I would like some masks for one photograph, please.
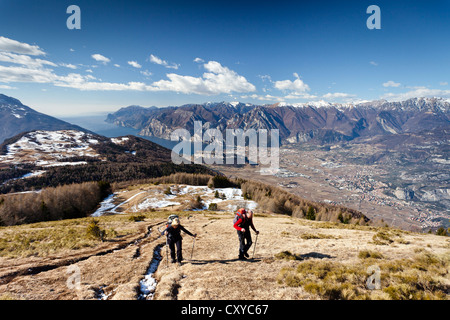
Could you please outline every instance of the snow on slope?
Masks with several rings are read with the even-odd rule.
[[[97,157],[99,156],[91,146],[100,143],[94,136],[84,132],[73,130],[45,131],[41,130],[28,133],[15,142],[7,146],[7,154],[0,157],[0,162],[13,164],[24,163],[33,163],[39,166],[51,166],[72,165],[87,164],[83,161],[75,162],[58,162],[58,160],[65,159],[77,156],[82,156]]]
[[[118,198],[124,198],[127,191],[117,192],[109,196],[102,202],[97,210],[92,216],[100,216],[106,214],[114,214],[132,212],[144,212],[153,209],[158,209],[177,206],[182,204],[188,202],[191,196],[200,196],[202,200],[203,206],[202,210],[208,210],[210,203],[222,204],[224,209],[231,212],[235,211],[239,207],[244,207],[250,210],[255,210],[258,206],[256,202],[249,200],[244,200],[241,189],[233,188],[220,188],[212,189],[206,186],[199,186],[181,185],[170,187],[171,194],[165,194],[161,188],[151,188],[145,191],[141,191],[133,195],[124,201],[117,205],[113,204],[118,202]],[[217,190],[219,198],[214,197]],[[122,207],[122,210],[117,210]]]

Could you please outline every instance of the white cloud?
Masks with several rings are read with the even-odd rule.
[[[193,60],[193,61],[197,63],[204,63],[204,60],[198,57]]]
[[[77,69],[78,68],[74,65],[72,64],[68,64],[62,63],[60,65],[67,68],[73,69]]]
[[[72,74],[61,78],[53,84],[56,86],[72,88],[81,90],[82,91],[144,91],[147,87],[145,83],[139,82],[130,82],[126,84],[120,83],[100,82],[86,81],[89,80],[85,77],[76,74]]]
[[[139,72],[146,77],[150,77],[152,74],[151,72],[147,70],[144,70]]]
[[[370,61],[369,63],[374,66],[378,66],[378,63],[374,62],[375,61]]]
[[[167,65],[167,62],[152,54],[150,56],[150,61],[157,64],[162,65]]]
[[[16,87],[12,87],[7,85],[0,85],[0,89],[11,90],[17,89]]]
[[[204,64],[204,68],[210,72],[205,72],[202,77],[184,76],[172,73],[166,75],[170,80],[160,80],[152,84],[150,90],[155,91],[171,91],[188,94],[213,95],[224,93],[239,92],[251,92],[256,91],[255,86],[247,81],[246,78],[215,61],[210,61]]]
[[[398,87],[402,84],[401,83],[397,83],[391,80],[382,84],[384,85],[382,86],[387,87]]]
[[[316,95],[312,95],[307,93],[299,94],[291,93],[283,97],[283,99],[287,99],[291,100],[296,99],[314,99],[318,97]]]
[[[306,95],[306,93],[311,90],[310,89],[308,85],[302,81],[297,73],[293,73],[293,75],[297,79],[293,81],[289,80],[275,81],[273,86],[277,89],[282,90],[286,90],[291,91],[291,94],[302,96],[300,95]]]
[[[140,68],[142,67],[138,62],[134,61],[128,61],[128,64],[135,68]]]
[[[153,63],[164,66],[167,68],[169,68],[177,70],[179,67],[179,65],[174,63],[170,64],[166,61],[152,54],[150,56],[150,61]],[[199,62],[197,61],[193,60],[196,62]]]
[[[17,64],[29,67],[43,67],[43,65],[48,65],[56,67],[57,66],[55,63],[45,60],[33,58],[27,55],[11,53],[9,52],[0,52],[0,61],[10,63]]]
[[[380,99],[385,99],[391,101],[402,101],[407,100],[412,98],[425,97],[435,97],[450,98],[450,90],[432,89],[425,87],[414,87],[414,89],[406,92],[400,93],[388,93],[383,95]]]
[[[120,68],[120,65],[118,64],[114,64],[114,67]]]
[[[328,93],[324,95],[323,94],[323,98],[332,100],[333,99],[337,99],[350,98],[356,96],[351,94],[339,92],[334,92],[336,93]]]
[[[448,84],[448,82],[440,82],[440,85],[443,86],[447,86]]]
[[[0,65],[0,82],[6,83],[15,82],[22,82],[45,83],[50,83],[58,78],[50,69],[40,68],[29,68],[21,66],[12,66],[6,67]]]
[[[100,54],[93,54],[91,57],[95,60],[99,62],[103,62],[101,63],[106,64],[110,62],[111,60],[108,58]]]
[[[35,55],[45,55],[45,52],[40,49],[39,46],[35,45],[31,45],[14,40],[1,36],[0,37],[0,51],[7,52],[37,56]]]
[[[26,55],[1,51],[0,56],[0,61],[12,63],[11,67],[0,65],[0,83],[6,84],[15,82],[30,83],[46,83],[61,87],[72,88],[85,91],[168,91],[180,93],[205,95],[228,94],[235,92],[243,93],[256,91],[255,86],[244,77],[215,61],[210,61],[202,65],[206,70],[202,76],[197,77],[172,73],[167,74],[167,80],[161,80],[148,84],[141,82],[132,82],[124,83],[104,82],[94,77],[90,74],[84,75],[73,73],[66,75],[57,74],[47,66],[58,67],[58,65],[50,61],[32,58]],[[33,53],[39,53],[35,47],[12,40],[6,41],[2,37],[3,43],[2,50],[8,49],[18,51],[22,48],[27,49]],[[151,56],[152,61],[170,68],[177,68],[178,65],[171,65],[156,56]],[[106,64],[112,60],[100,54],[94,54],[90,56],[97,61]],[[60,66],[73,69],[78,68],[71,64],[59,63]],[[140,73],[148,78],[153,74],[146,69]],[[129,61],[130,66],[141,67],[136,61]],[[92,74],[92,69],[98,65],[94,65],[85,71]],[[11,86],[2,84],[2,88],[12,88]],[[7,47],[4,43],[12,45]]]
[[[240,98],[243,99],[252,99],[262,101],[272,101],[280,102],[284,100],[284,98],[283,97],[275,96],[268,94],[264,95],[253,94],[249,95],[241,95]]]
[[[258,76],[262,81],[266,81],[273,82],[270,75],[258,75]]]

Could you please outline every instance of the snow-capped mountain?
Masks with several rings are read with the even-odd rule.
[[[172,163],[170,150],[148,140],[131,135],[115,138],[110,138],[87,132],[76,130],[59,130],[53,131],[38,130],[19,134],[0,145],[0,194],[14,191],[25,191],[59,185],[92,181],[102,181],[115,182],[144,179],[180,172],[199,173],[212,173],[206,167],[188,164],[178,165]]]
[[[6,139],[10,138],[22,132],[37,130],[53,130],[70,129],[84,131],[88,131],[80,127],[36,111],[29,107],[24,105],[17,99],[0,94],[0,144]]]
[[[323,142],[332,142],[344,140],[351,140],[360,136],[371,136],[381,134],[396,134],[408,132],[417,132],[450,126],[450,102],[441,98],[416,98],[399,102],[390,102],[383,100],[367,102],[340,104],[321,101],[294,104],[278,103],[271,105],[254,105],[234,102],[230,103],[223,102],[219,103],[191,104],[178,107],[169,107],[136,112],[130,107],[121,109],[116,113],[108,115],[107,121],[121,126],[130,127],[141,130],[140,135],[154,136],[162,138],[169,138],[172,131],[178,128],[184,128],[193,133],[194,121],[201,121],[204,128],[216,128],[222,131],[226,129],[279,129],[282,142],[298,142],[317,139]]]

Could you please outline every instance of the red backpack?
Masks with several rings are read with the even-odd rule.
[[[235,214],[233,221],[233,225],[240,219],[245,219],[243,215],[247,212],[246,211],[244,208],[242,208],[238,210]]]

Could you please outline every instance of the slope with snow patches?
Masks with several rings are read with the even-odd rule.
[[[120,191],[113,194],[108,197],[102,202],[97,210],[92,216],[100,216],[105,214],[132,213],[143,212],[155,209],[172,208],[178,208],[189,201],[194,197],[201,196],[203,208],[194,210],[208,210],[210,203],[215,203],[223,210],[233,212],[239,207],[244,207],[250,210],[256,209],[258,205],[255,201],[249,200],[245,200],[242,194],[242,190],[237,188],[218,188],[212,189],[206,186],[172,185],[170,188],[170,194],[167,194],[162,188],[154,187],[135,193],[131,193],[127,191]],[[214,197],[217,190],[219,198]]]
[[[207,210],[210,204],[214,203],[221,206],[221,210],[232,212],[236,211],[238,207],[244,207],[249,210],[255,210],[258,206],[257,202],[250,200],[245,200],[242,194],[242,190],[237,188],[217,188],[213,189],[206,186],[178,185],[170,185],[170,194],[167,188],[159,186],[152,186],[148,188],[142,188],[138,191],[131,192],[126,190],[116,192],[107,197],[100,205],[96,212],[92,214],[93,218],[107,214],[114,214],[144,212],[155,209],[174,208],[174,206],[182,206],[184,202],[188,202],[199,195],[202,200],[203,208],[191,211]],[[139,300],[149,300],[153,299],[158,281],[156,279],[154,275],[162,259],[161,252],[161,244],[154,249],[153,258],[144,277],[139,283],[139,287],[140,293],[138,297]],[[215,198],[217,193],[220,198]]]
[[[39,130],[24,134],[21,138],[7,146],[7,151],[6,155],[0,155],[0,162],[4,164],[11,164],[30,163],[39,166],[47,167],[54,166],[87,164],[83,161],[65,162],[58,162],[61,160],[73,157],[87,156],[90,157],[99,157],[98,153],[91,146],[99,143],[95,136],[91,134],[75,130],[43,131]]]

